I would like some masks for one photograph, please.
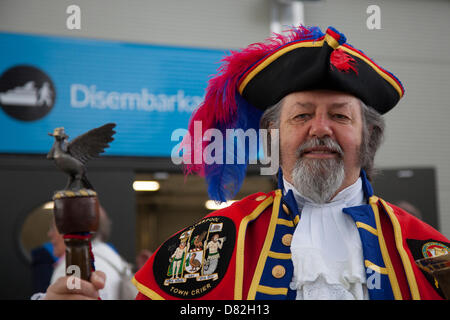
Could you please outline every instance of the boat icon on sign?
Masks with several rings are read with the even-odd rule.
[[[53,93],[49,83],[45,81],[40,88],[36,87],[35,82],[33,81],[29,81],[22,86],[18,86],[11,89],[3,93],[0,93],[0,103],[3,105],[15,106],[32,107],[52,106],[53,100]]]

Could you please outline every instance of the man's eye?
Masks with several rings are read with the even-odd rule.
[[[349,117],[343,114],[334,114],[333,117],[337,119],[343,120],[345,119],[349,119]]]
[[[309,118],[310,115],[306,113],[301,113],[303,114],[299,114],[294,117],[297,119],[305,119]]]

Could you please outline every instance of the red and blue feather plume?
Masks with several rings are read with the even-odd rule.
[[[324,35],[318,27],[308,27],[299,26],[292,29],[283,34],[277,34],[263,42],[252,44],[246,48],[239,51],[231,51],[229,55],[221,60],[222,64],[218,69],[218,73],[209,80],[204,100],[193,114],[189,122],[188,133],[183,140],[181,146],[183,150],[184,168],[185,174],[197,174],[205,177],[208,187],[208,193],[211,199],[223,202],[233,198],[240,188],[245,178],[248,160],[248,153],[247,151],[245,164],[237,164],[237,147],[233,148],[234,155],[228,155],[236,161],[230,164],[226,164],[225,144],[220,156],[223,156],[223,164],[205,164],[202,155],[209,142],[202,139],[194,140],[194,125],[196,121],[201,121],[201,138],[208,129],[217,129],[222,132],[222,136],[226,137],[226,129],[241,129],[245,131],[249,129],[258,129],[260,120],[263,110],[256,108],[244,99],[238,92],[238,85],[241,78],[250,68],[272,52],[289,43],[298,41],[318,39]],[[195,163],[194,159],[202,159],[201,163]]]

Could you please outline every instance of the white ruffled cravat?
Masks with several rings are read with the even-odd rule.
[[[366,277],[363,259],[361,240],[355,224],[351,217],[342,212],[343,208],[365,204],[361,177],[354,184],[341,191],[331,202],[324,204],[317,204],[302,196],[288,181],[284,180],[285,193],[291,188],[301,213],[301,218],[295,230],[291,244],[292,259],[294,267],[294,273],[290,288],[297,291],[297,300],[360,300],[369,298],[366,285]]]

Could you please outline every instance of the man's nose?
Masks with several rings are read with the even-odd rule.
[[[331,137],[333,133],[331,126],[330,120],[324,115],[317,115],[311,120],[310,124],[310,128],[309,133],[311,137],[315,137],[322,138],[327,136]]]

